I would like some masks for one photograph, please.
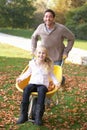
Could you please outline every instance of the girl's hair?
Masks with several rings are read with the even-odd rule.
[[[45,51],[46,53],[45,63],[43,65],[44,69],[48,72],[48,71],[53,70],[53,63],[51,59],[48,55],[48,51],[47,50],[44,46],[40,45],[36,48],[36,52],[39,50],[37,49],[41,49]]]

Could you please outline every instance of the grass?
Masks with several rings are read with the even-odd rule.
[[[44,123],[43,126],[38,126],[34,125],[30,122],[27,122],[21,125],[16,125],[16,121],[19,115],[20,111],[20,104],[22,96],[22,93],[17,90],[15,86],[15,81],[17,77],[25,67],[28,63],[28,62],[31,58],[29,52],[23,50],[9,45],[1,44],[0,45],[0,129],[3,130],[86,130],[87,126],[87,72],[87,66],[83,66],[74,64],[67,63],[69,64],[64,64],[63,69],[63,73],[66,78],[66,80],[65,85],[61,87],[63,89],[58,92],[59,98],[59,104],[56,106],[52,106],[46,109],[43,118]]]
[[[33,29],[18,29],[20,28],[17,29],[13,28],[15,29],[11,28],[0,28],[0,32],[13,35],[22,37],[27,38],[31,38],[32,32],[33,34]]]
[[[5,28],[0,28],[0,32],[13,35],[19,36],[27,38],[31,38],[32,32],[33,34],[33,29],[26,29],[28,30],[24,29],[19,29]],[[79,48],[85,50],[87,50],[87,41],[83,40],[75,40],[74,47]]]
[[[82,49],[87,51],[87,41],[83,40],[76,40],[74,44],[74,47],[77,48]]]

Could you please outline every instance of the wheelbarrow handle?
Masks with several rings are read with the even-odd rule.
[[[61,67],[62,67],[64,63],[64,60],[62,58]]]

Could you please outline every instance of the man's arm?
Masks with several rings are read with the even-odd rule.
[[[64,38],[68,39],[67,40],[67,44],[65,48],[63,53],[63,57],[67,57],[69,52],[72,48],[74,43],[75,37],[73,33],[67,28],[65,27],[63,32]]]
[[[36,49],[38,40],[39,40],[40,28],[41,25],[40,24],[34,32],[31,39],[31,50],[33,54],[34,54],[34,53]]]

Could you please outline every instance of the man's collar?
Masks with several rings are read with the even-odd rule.
[[[44,22],[45,30],[49,33],[50,33],[54,30],[56,29],[56,24],[54,22],[54,27],[51,29],[47,28],[46,24]]]

